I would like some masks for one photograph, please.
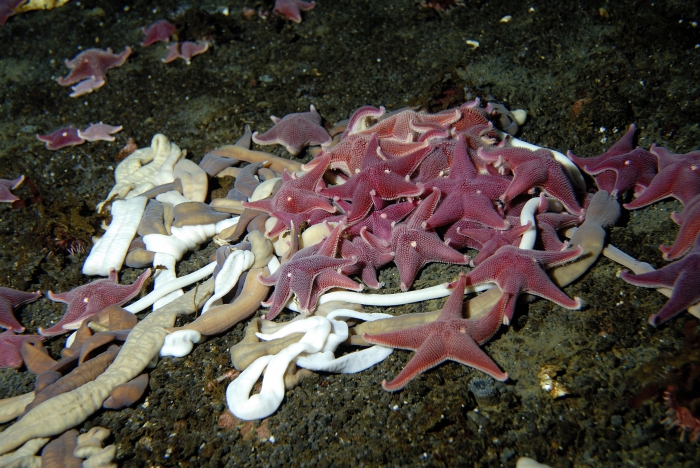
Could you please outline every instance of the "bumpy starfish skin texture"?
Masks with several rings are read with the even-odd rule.
[[[427,152],[427,144],[412,154],[398,159],[384,160],[377,154],[379,143],[377,137],[373,136],[365,151],[362,166],[359,172],[352,176],[345,184],[320,190],[322,195],[346,200],[352,200],[352,209],[348,217],[348,224],[353,224],[365,217],[375,203],[372,197],[378,197],[384,200],[394,200],[404,197],[414,197],[420,195],[423,190],[422,184],[416,185],[406,179],[413,172]]]
[[[382,266],[392,261],[394,257],[392,253],[378,242],[374,242],[361,234],[352,241],[345,239],[342,241],[340,251],[343,258],[356,260],[354,264],[342,268],[340,272],[345,275],[359,274],[364,284],[373,289],[379,289],[383,285],[377,280],[376,270]],[[366,231],[366,227],[362,232]]]
[[[685,154],[674,154],[663,148],[652,145],[651,152],[657,156],[659,172],[647,187],[631,202],[623,206],[627,209],[635,209],[643,207],[668,197],[674,197],[685,205],[693,198],[700,193],[700,151],[696,151]]]
[[[598,165],[603,164],[609,159],[629,153],[634,149],[636,127],[633,123],[629,128],[627,132],[604,153],[597,156],[582,158],[577,156],[570,151],[567,152],[567,157],[575,163],[580,168],[588,174],[592,175],[599,189],[612,193],[615,188],[617,180],[617,173],[612,170],[599,171],[594,176],[593,171]]]
[[[287,115],[281,119],[273,116],[271,118],[275,125],[265,133],[260,135],[256,132],[253,133],[252,138],[255,143],[263,145],[276,144],[282,144],[293,155],[299,154],[303,148],[309,145],[321,145],[329,142],[331,138],[327,131],[320,125],[321,121],[321,117],[312,104],[309,112],[296,113]]]
[[[390,382],[382,381],[382,387],[388,391],[397,391],[403,388],[417,375],[447,360],[452,360],[487,373],[496,380],[505,381],[508,377],[479,346],[491,338],[501,325],[502,305],[498,304],[485,316],[478,319],[464,319],[462,315],[464,290],[466,283],[465,276],[461,274],[445,304],[439,317],[433,322],[413,328],[392,332],[369,335],[364,333],[363,338],[368,342],[396,348],[413,350],[417,352],[400,373]]]
[[[530,293],[552,301],[564,307],[571,309],[579,309],[582,303],[579,298],[572,300],[554,284],[544,271],[542,267],[559,265],[576,259],[582,252],[581,247],[563,252],[546,252],[521,249],[517,247],[508,245],[499,248],[494,255],[486,259],[467,275],[466,279],[467,285],[477,285],[490,282],[495,282],[506,298],[504,306],[504,323],[509,324],[513,316],[517,298],[522,293]]]
[[[26,292],[4,287],[0,287],[0,326],[21,333],[26,329],[18,322],[13,313],[13,309],[30,302],[37,300],[41,295],[40,291],[33,293]]]
[[[700,253],[700,238],[691,251],[683,258],[667,265],[658,270],[638,275],[634,275],[625,270],[620,274],[622,279],[634,285],[650,288],[668,287],[673,289],[671,297],[659,312],[648,317],[649,323],[655,326],[659,325],[678,315],[690,306],[700,301]]]
[[[501,197],[502,202],[508,202],[520,194],[524,193],[537,186],[541,187],[547,193],[560,200],[571,213],[582,214],[582,209],[578,202],[571,182],[565,171],[549,150],[543,149],[532,151],[522,148],[495,147],[487,150],[479,148],[478,153],[484,160],[495,163],[506,164],[514,172],[514,177],[509,187]]]
[[[401,290],[406,291],[411,285],[421,267],[430,262],[438,262],[456,264],[469,264],[470,257],[460,253],[444,243],[435,232],[426,231],[424,225],[433,213],[440,198],[440,191],[433,191],[428,197],[424,199],[418,207],[405,222],[395,225],[390,242],[392,252],[395,254],[394,261],[399,271]]]
[[[334,258],[340,241],[340,237],[345,226],[343,221],[333,229],[329,235],[321,244],[304,248],[294,253],[289,260],[282,264],[276,272],[266,277],[258,276],[258,280],[265,286],[275,286],[272,296],[261,305],[270,308],[266,316],[266,320],[271,320],[277,316],[292,295],[296,295],[300,310],[309,313],[315,309],[318,296],[329,289],[336,287],[360,292],[362,286],[356,283],[346,276],[339,273],[342,268],[352,265],[356,262],[356,258],[346,259]],[[292,249],[296,248],[294,243]]]
[[[488,175],[482,175],[477,172],[468,155],[464,139],[460,135],[454,150],[452,166],[448,178],[436,178],[426,182],[426,186],[438,188],[443,196],[435,212],[427,221],[427,227],[432,228],[450,224],[460,219],[466,219],[478,221],[487,226],[497,229],[504,229],[508,228],[508,223],[496,210],[492,201],[504,193],[511,181],[503,177]]]
[[[675,260],[681,257],[691,249],[700,234],[700,194],[697,195],[686,204],[680,214],[673,212],[671,218],[681,227],[673,244],[669,246],[662,245],[659,247],[663,254],[664,260]]]
[[[47,329],[39,328],[39,333],[44,336],[51,336],[63,334],[72,329],[77,329],[84,320],[99,312],[109,305],[122,305],[137,295],[150,275],[150,268],[141,274],[132,285],[117,285],[117,273],[112,268],[109,278],[94,281],[64,293],[55,294],[50,291],[46,294],[50,300],[67,303],[68,307],[63,317],[58,323]]]

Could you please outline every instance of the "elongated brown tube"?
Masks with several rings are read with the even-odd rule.
[[[242,292],[236,300],[230,304],[213,307],[194,321],[182,327],[166,328],[170,332],[178,330],[194,330],[205,336],[211,336],[223,333],[238,323],[250,317],[260,307],[260,303],[266,298],[269,292],[269,287],[263,285],[256,279],[261,272],[265,276],[270,275],[267,267],[250,269],[246,283]]]

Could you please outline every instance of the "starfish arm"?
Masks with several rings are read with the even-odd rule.
[[[448,358],[462,364],[479,370],[489,375],[499,381],[506,381],[508,378],[508,374],[502,371],[498,366],[477,344],[469,335],[454,336],[454,332],[450,337],[448,344],[449,350]]]
[[[514,178],[506,191],[501,197],[502,201],[506,202],[513,199],[518,195],[526,192],[536,186],[541,186],[547,179],[547,172],[546,168],[541,161],[535,160],[531,160],[518,166],[514,171]]]
[[[528,285],[526,292],[530,293],[549,300],[563,307],[570,309],[580,309],[582,303],[580,298],[572,299],[556,286],[545,272],[540,270],[538,271],[533,271],[528,279]]]
[[[680,273],[676,281],[671,298],[666,303],[662,309],[656,314],[649,316],[649,322],[653,325],[661,324],[680,314],[683,311],[700,300],[700,277],[697,270],[692,270],[686,269]]]
[[[434,322],[431,323],[397,331],[374,334],[363,334],[363,339],[370,343],[396,348],[416,351],[421,347],[423,343],[434,331],[439,326]]]
[[[0,326],[20,333],[24,332],[25,328],[19,322],[15,317],[13,313],[13,309],[12,305],[10,301],[4,297],[0,296]]]
[[[448,359],[448,349],[442,336],[432,335],[425,339],[417,350],[415,354],[398,375],[390,382],[383,381],[382,386],[385,390],[394,392],[400,390],[408,384],[413,378],[429,369],[434,367]]]
[[[675,282],[684,269],[683,260],[666,265],[661,269],[637,275],[633,275],[627,270],[623,270],[620,277],[625,281],[636,286],[651,288],[657,288],[662,287],[673,288]]]
[[[346,276],[335,271],[325,271],[317,276],[311,289],[308,299],[305,303],[300,302],[300,308],[305,311],[312,311],[316,309],[319,296],[331,289],[336,288],[340,288],[352,291],[359,292],[363,290],[362,286]]]

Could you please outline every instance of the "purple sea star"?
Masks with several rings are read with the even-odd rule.
[[[627,282],[638,286],[652,288],[666,287],[673,289],[671,297],[659,312],[648,317],[649,323],[656,326],[669,320],[700,300],[700,250],[700,238],[698,238],[693,249],[684,257],[657,270],[637,275],[632,275],[626,269],[621,273],[620,277]]]
[[[0,287],[0,327],[4,327],[19,333],[24,332],[25,328],[18,322],[13,313],[13,309],[27,303],[37,300],[41,295],[41,290],[34,293],[25,292],[5,287]]]
[[[464,274],[460,274],[459,278],[453,286],[453,291],[443,306],[440,316],[433,322],[409,329],[372,335],[364,334],[363,338],[368,342],[396,348],[415,350],[416,352],[404,369],[390,382],[382,381],[382,387],[389,391],[398,391],[417,375],[447,360],[452,360],[487,373],[496,380],[503,381],[508,379],[507,373],[502,372],[490,357],[479,347],[496,333],[501,324],[502,306],[499,302],[486,316],[476,319],[464,319],[462,314],[464,290],[466,283]]]
[[[25,179],[24,175],[22,175],[16,179],[12,180],[0,179],[0,202],[13,202],[20,199],[10,192],[10,191],[15,189],[20,186]]]
[[[104,85],[106,77],[106,72],[110,69],[122,66],[133,50],[128,45],[121,54],[115,55],[110,47],[105,50],[93,48],[83,51],[71,60],[66,59],[65,64],[72,71],[65,77],[58,78],[57,81],[61,86],[67,86],[78,83],[76,86],[72,86],[73,93],[69,97],[76,97],[90,93]]]
[[[52,336],[62,334],[79,327],[83,321],[110,305],[122,305],[139,293],[144,283],[151,273],[150,268],[141,274],[132,285],[117,285],[117,272],[113,268],[108,279],[102,279],[77,287],[70,291],[63,293],[55,294],[49,291],[47,297],[53,301],[68,303],[68,308],[64,316],[58,323],[47,329],[39,328],[39,333],[44,336]]]
[[[320,125],[321,121],[321,116],[312,104],[309,112],[305,112],[289,114],[281,118],[270,116],[275,125],[266,132],[260,135],[256,132],[253,133],[252,138],[254,142],[261,145],[280,144],[284,146],[290,154],[295,155],[299,154],[303,148],[309,145],[321,145],[329,142],[331,138],[327,131]]]
[[[16,335],[13,330],[8,330],[0,334],[0,368],[18,368],[22,366],[23,362],[20,350],[23,342],[28,341],[37,343],[46,339],[44,337],[37,335]]]
[[[298,24],[302,22],[301,11],[309,11],[315,7],[316,3],[312,1],[308,3],[302,0],[276,0],[274,7],[273,12],[282,16]]]

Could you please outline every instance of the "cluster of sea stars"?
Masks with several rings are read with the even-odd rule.
[[[674,212],[670,217],[681,226],[673,246],[659,246],[665,260],[678,260],[658,270],[635,276],[624,270],[621,276],[625,281],[638,286],[659,288],[665,287],[674,289],[671,298],[659,312],[649,317],[649,322],[654,325],[666,322],[700,300],[700,203],[700,150],[684,154],[674,154],[664,148],[654,145],[648,151],[634,145],[636,128],[633,124],[623,137],[606,152],[598,156],[589,158],[579,158],[569,152],[569,157],[583,170],[593,176],[599,188],[617,196],[632,188],[636,198],[623,206],[631,211],[670,197],[675,198],[685,206],[680,214]]]
[[[337,223],[326,239],[319,245],[292,252],[276,273],[260,281],[276,288],[265,305],[270,307],[266,319],[274,318],[294,294],[300,311],[313,312],[319,295],[332,288],[362,289],[346,275],[357,274],[369,288],[380,288],[376,270],[392,261],[397,266],[401,290],[408,291],[422,267],[431,262],[478,266],[456,284],[455,290],[480,283],[495,282],[505,295],[486,319],[453,325],[479,345],[492,336],[502,322],[510,323],[519,294],[526,292],[545,297],[567,308],[580,308],[580,300],[572,300],[557,288],[542,269],[576,259],[581,249],[560,250],[568,246],[556,236],[556,230],[580,222],[583,211],[578,194],[567,172],[550,151],[515,147],[492,125],[493,109],[477,100],[433,115],[408,109],[387,114],[383,108],[363,107],[353,114],[343,132],[331,137],[320,124],[321,119],[316,110],[273,119],[275,126],[264,134],[252,136],[257,144],[282,144],[295,155],[307,144],[324,145],[319,154],[303,168],[308,171],[303,176],[285,175],[282,187],[272,198],[243,204],[246,208],[268,212],[277,222],[265,233],[269,237],[323,222]],[[552,251],[536,251],[516,248],[525,229],[510,225],[536,189],[558,199],[570,213],[538,213],[538,226]],[[499,379],[507,378],[491,360],[469,350],[455,351],[445,342],[442,347],[446,354],[437,359],[432,344],[429,359],[419,352],[412,368],[419,372],[449,357],[479,368]],[[391,337],[366,336],[367,341],[417,350],[427,335],[425,330],[415,330]],[[393,390],[401,388],[415,373],[409,371],[384,387]],[[458,250],[469,246],[485,253],[474,260]],[[446,305],[445,314],[454,315],[462,309]],[[462,292],[453,294],[452,302],[461,301]]]

